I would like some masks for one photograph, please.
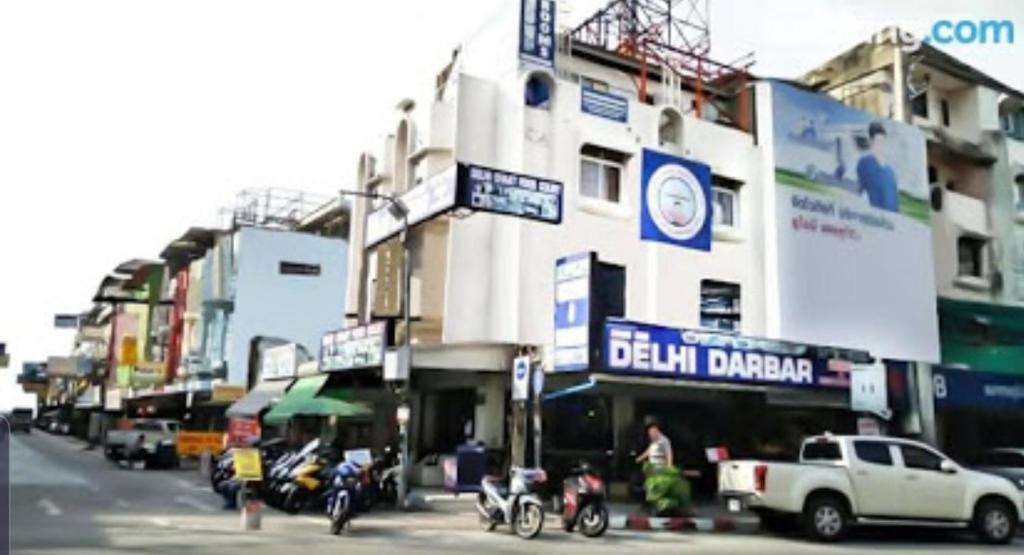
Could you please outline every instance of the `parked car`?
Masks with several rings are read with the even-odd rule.
[[[1024,509],[1021,492],[1005,479],[964,468],[928,445],[899,438],[875,436],[835,436],[827,434],[803,441],[799,463],[780,463],[756,461],[728,461],[719,464],[719,493],[732,510],[749,509],[759,514],[766,528],[779,527],[791,521],[798,521],[810,537],[820,541],[837,541],[854,525],[915,525],[973,529],[984,542],[1007,543],[1012,540]]]
[[[13,410],[8,416],[7,418],[9,422],[11,432],[20,431],[27,434],[31,433],[33,418],[33,413],[32,409],[17,408]]]
[[[174,420],[160,419],[137,419],[129,421],[127,428],[109,429],[104,439],[104,453],[108,459],[117,461],[127,459],[143,460],[147,462],[154,460],[162,449],[173,449],[176,443],[176,436],[180,427],[180,423]]]
[[[1007,478],[1024,493],[1024,448],[995,448],[984,451],[975,461],[975,469]]]

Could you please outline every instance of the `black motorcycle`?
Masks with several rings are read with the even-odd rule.
[[[607,530],[609,523],[609,515],[606,504],[606,486],[601,477],[594,471],[590,465],[584,462],[577,467],[571,470],[569,476],[563,481],[562,504],[562,525],[564,530],[571,533],[578,527],[580,532],[584,535],[591,538],[601,536]]]

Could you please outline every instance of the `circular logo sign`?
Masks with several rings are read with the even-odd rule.
[[[515,367],[515,375],[517,379],[524,379],[527,373],[528,367],[527,363],[525,361],[517,360]]]
[[[697,235],[703,227],[707,218],[706,199],[699,180],[689,169],[677,164],[666,164],[657,169],[650,178],[646,194],[647,208],[651,218],[657,228],[668,237],[675,240],[683,241],[691,239]]]

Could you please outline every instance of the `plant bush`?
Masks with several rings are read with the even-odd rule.
[[[685,512],[689,509],[691,501],[691,487],[689,481],[682,476],[680,470],[674,466],[668,466],[657,469],[648,464],[644,469],[646,475],[645,484],[646,501],[656,514],[664,516],[677,515]]]

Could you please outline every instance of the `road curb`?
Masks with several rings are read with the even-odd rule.
[[[645,515],[611,515],[608,528],[621,530],[648,531],[695,532],[713,532],[720,533],[725,532],[747,534],[757,533],[760,529],[760,521],[756,518],[706,517],[652,517]]]

